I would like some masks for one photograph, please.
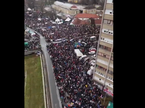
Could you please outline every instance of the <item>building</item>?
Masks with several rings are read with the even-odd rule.
[[[84,5],[83,6],[78,4],[74,4],[61,2],[59,1],[55,1],[53,5],[52,6],[53,10],[54,9],[60,13],[62,13],[66,15],[72,15],[73,16],[79,13],[85,13],[96,14],[98,14],[96,13],[101,11],[96,9],[100,7],[100,5],[96,5],[92,6]]]
[[[113,95],[113,0],[105,0],[103,16],[102,17],[103,19],[101,27],[101,32],[99,37],[97,54],[96,59],[96,65],[97,65],[95,70],[93,74],[93,78],[97,83],[100,88],[104,87],[104,91],[107,90],[107,94],[114,96]]]
[[[83,13],[85,13],[96,14],[96,10],[97,11],[95,6],[88,6],[84,8],[83,9]]]
[[[100,17],[95,14],[88,14],[84,13],[82,14],[78,14],[75,16],[73,21],[71,22],[75,25],[78,25],[91,24],[91,19],[92,17],[95,21],[96,26],[97,25],[101,25],[101,19],[99,18]]]
[[[68,0],[68,2],[73,3],[81,3],[83,1],[81,0]]]
[[[56,9],[55,10],[64,14],[73,15],[77,15],[75,14],[79,13],[79,11],[77,7],[78,6],[76,6],[73,4],[65,3],[57,1],[56,0],[52,6],[52,8]]]

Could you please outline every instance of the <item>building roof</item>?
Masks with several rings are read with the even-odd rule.
[[[85,25],[92,24],[88,21],[90,20],[83,20],[78,24],[83,25]]]
[[[80,20],[79,18],[75,18],[73,22],[71,22],[75,25],[85,25],[86,24],[87,25],[92,23],[88,21],[90,20]],[[96,21],[95,19],[95,24],[101,24],[101,19],[97,19]]]
[[[72,23],[74,24],[78,24],[82,21],[81,20],[77,18],[76,17]]]
[[[95,14],[92,14],[84,13],[82,14],[78,14],[74,17],[77,18],[98,18],[100,17]]]
[[[65,8],[70,9],[78,9],[76,8],[78,7],[73,4],[60,2],[59,1],[55,1],[54,4],[55,5]]]
[[[93,6],[88,6],[83,9],[95,9],[97,7]]]
[[[97,19],[99,20],[95,20],[95,24],[101,24],[101,19]]]
[[[72,23],[75,25],[86,25],[90,24],[89,20],[81,20],[77,18],[76,17]]]

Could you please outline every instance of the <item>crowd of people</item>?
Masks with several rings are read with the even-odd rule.
[[[25,33],[25,38],[24,42],[28,44],[25,44],[25,51],[28,51],[40,49],[40,39],[39,35],[35,33],[36,34],[33,34],[28,31],[26,32]]]
[[[100,97],[104,97],[104,95],[101,90],[100,90],[92,79],[92,75],[87,74],[87,72],[90,68],[91,64],[89,63],[90,59],[85,60],[78,57],[74,51],[75,48],[80,49],[80,50],[84,55],[88,55],[88,51],[90,47],[96,47],[96,41],[98,37],[100,28],[99,26],[93,27],[95,26],[87,25],[71,25],[70,26],[68,22],[57,25],[59,24],[53,24],[50,18],[46,18],[39,15],[41,14],[36,12],[35,13],[31,12],[32,13],[26,12],[25,19],[25,25],[35,30],[44,36],[47,42],[52,43],[47,47],[48,49],[48,53],[50,54],[53,65],[54,72],[57,85],[59,89],[60,96],[62,103],[63,107],[68,108],[104,108],[99,100]],[[74,45],[75,41],[76,42],[83,42],[87,44],[83,45],[76,47]],[[55,43],[53,42],[58,39],[63,39],[66,41]],[[95,40],[91,40],[90,38],[93,34],[94,35],[96,36]],[[34,43],[38,42],[39,38],[37,38]],[[30,36],[26,36],[29,38],[30,40]],[[36,35],[33,37],[37,37]],[[33,44],[34,46],[37,44]]]

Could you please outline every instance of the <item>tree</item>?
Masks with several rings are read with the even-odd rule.
[[[101,5],[102,11],[104,6],[105,0],[99,0],[98,4]]]
[[[42,13],[43,13],[45,5],[45,3],[46,2],[42,1],[40,3],[40,9]]]
[[[106,100],[105,98],[99,99],[100,100],[102,105],[106,107],[107,107],[109,102],[111,101],[112,103],[112,97],[108,97],[110,96],[106,97]],[[105,99],[105,103],[104,104],[104,99]]]
[[[88,2],[86,2],[90,5],[93,5],[94,1],[95,0],[88,0]]]
[[[27,0],[28,5],[31,9],[35,7],[35,0]]]

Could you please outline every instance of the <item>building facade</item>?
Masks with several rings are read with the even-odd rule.
[[[75,15],[78,13],[79,13],[79,12],[78,8],[74,5],[73,4],[65,3],[57,1],[56,0],[52,6],[52,8],[59,12],[64,13],[62,14]]]
[[[101,16],[99,12],[103,10],[97,10],[98,7],[100,7],[100,5],[95,5],[92,7],[88,7],[87,5],[83,5],[83,6],[78,4],[64,3],[59,1],[55,1],[53,5],[52,4],[52,8],[61,13],[71,15],[75,15],[79,13],[83,13],[94,14],[98,14],[98,12],[100,16]]]
[[[107,95],[108,94],[112,96],[113,96],[113,0],[105,0],[104,9],[103,16],[102,14],[103,21],[101,27],[100,37],[98,43],[98,49],[96,59],[96,69],[93,74],[93,78],[97,83],[100,88],[102,88],[104,85],[104,91],[108,90],[107,91]]]
[[[72,24],[77,25],[86,25],[84,24],[89,25],[91,24],[91,19],[93,18],[95,22],[96,25],[101,25],[101,19],[99,18],[100,17],[95,14],[90,14],[86,13],[88,14],[84,13],[82,14],[77,14],[74,18],[72,22]]]
[[[68,2],[73,3],[82,3],[82,0],[68,0]]]

